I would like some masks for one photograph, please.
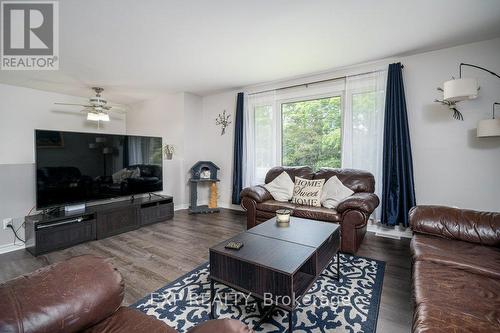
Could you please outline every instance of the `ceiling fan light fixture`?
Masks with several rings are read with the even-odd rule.
[[[59,103],[54,103],[60,105],[67,105],[85,107],[81,111],[83,116],[86,112],[86,117],[87,121],[97,122],[99,128],[99,122],[110,122],[109,112],[116,112],[125,113],[122,111],[120,112],[120,106],[116,105],[107,105],[107,100],[102,97],[101,94],[104,89],[99,87],[92,87],[96,94],[94,97],[90,97],[88,104]]]
[[[478,93],[479,87],[477,80],[473,78],[458,78],[460,79],[455,79],[444,82],[443,90],[443,94],[444,100],[451,102],[455,102],[467,100],[474,99],[478,97]]]
[[[98,114],[98,115],[100,121],[109,122],[110,120],[110,118],[108,114],[102,112]]]
[[[91,112],[87,113],[87,120],[90,121],[99,121],[100,119],[100,118],[99,114],[93,113],[94,112]]]
[[[87,115],[87,120],[90,121],[98,121],[109,122],[110,120],[110,118],[108,114],[103,112],[98,113],[92,112],[88,112]]]

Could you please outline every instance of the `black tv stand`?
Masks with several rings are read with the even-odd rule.
[[[158,197],[164,199],[165,199],[165,196],[161,195],[158,194],[153,192],[149,192],[148,195],[149,195],[149,199],[151,199],[153,195],[154,196]]]
[[[172,196],[153,196],[128,199],[95,205],[88,206],[83,210],[71,212],[60,210],[47,211],[41,214],[25,217],[26,229],[26,249],[35,256],[55,250],[72,246],[84,242],[104,238],[121,233],[137,229],[143,226],[172,219],[174,214]]]

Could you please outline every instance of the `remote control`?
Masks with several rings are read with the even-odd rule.
[[[239,250],[242,246],[243,248],[243,244],[242,242],[238,242],[232,241],[228,243],[225,246],[226,249],[237,250]]]

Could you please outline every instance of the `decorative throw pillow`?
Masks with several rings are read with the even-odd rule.
[[[292,180],[288,174],[284,171],[272,181],[270,183],[263,185],[270,193],[276,201],[280,201],[284,202],[289,201],[292,197],[294,188],[294,184]]]
[[[134,170],[129,170],[125,168],[115,172],[112,176],[113,182],[115,183],[119,183],[128,178],[129,178],[133,171]]]
[[[352,195],[354,192],[343,184],[338,178],[337,176],[333,176],[324,184],[321,199],[321,203],[324,207],[329,208],[336,208],[340,201]]]
[[[298,177],[295,178],[295,184],[293,192],[292,203],[311,206],[320,207],[321,205],[321,195],[323,186],[325,179],[310,180]]]
[[[137,166],[134,170],[133,168],[129,178],[133,178],[135,179],[140,178],[141,174],[140,168],[138,167]]]

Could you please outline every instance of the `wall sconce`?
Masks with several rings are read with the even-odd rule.
[[[453,117],[458,120],[463,120],[463,116],[457,108],[456,103],[461,101],[474,99],[478,97],[478,93],[480,88],[476,78],[462,78],[462,67],[466,66],[482,70],[500,78],[500,75],[490,70],[480,66],[466,63],[460,63],[459,68],[459,79],[452,78],[451,80],[444,82],[443,88],[438,88],[438,90],[443,92],[443,100],[436,99],[435,101],[447,106],[454,112]],[[483,133],[483,128],[486,133],[490,133],[491,129],[486,130],[497,122],[489,120],[494,120],[494,108],[497,103],[493,103],[493,119],[482,121],[478,124],[478,137],[485,136],[492,136],[490,135],[479,135],[479,133]]]
[[[500,103],[498,102],[494,102],[492,108],[492,119],[490,119],[482,120],[478,122],[477,131],[477,137],[485,137],[500,136],[500,118],[495,118],[495,106],[500,105]]]

